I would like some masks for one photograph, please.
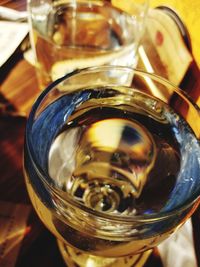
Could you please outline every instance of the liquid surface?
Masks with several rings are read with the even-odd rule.
[[[147,98],[145,95],[135,92],[134,97],[123,103],[119,101],[120,97],[115,96],[106,99],[96,98],[90,94],[89,100],[78,105],[78,106],[67,119],[51,145],[49,155],[49,173],[52,178],[60,189],[68,193],[77,201],[94,210],[121,215],[138,215],[155,213],[160,211],[166,207],[172,193],[175,189],[181,168],[181,161],[184,156],[183,152],[184,144],[180,142],[188,130],[187,126],[180,132],[176,126],[177,121],[181,122],[181,119],[165,105],[157,100]],[[95,95],[105,95],[107,90],[112,95],[112,90],[102,88],[93,92]],[[179,135],[174,134],[178,132]]]
[[[134,58],[135,56],[137,38],[139,38],[139,31],[136,37],[136,21],[128,15],[121,13],[118,9],[92,4],[90,5],[77,3],[75,4],[63,1],[57,1],[53,7],[47,6],[33,14],[32,18],[33,24],[33,40],[39,71],[40,69],[41,82],[45,85],[76,69],[81,68],[101,65],[106,64],[134,66],[136,61]]]

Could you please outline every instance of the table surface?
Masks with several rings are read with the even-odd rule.
[[[26,118],[21,116],[7,116],[3,115],[0,120],[0,175],[0,201],[4,201],[16,203],[23,203],[31,206],[24,183],[22,163],[24,133],[26,122]],[[61,257],[54,236],[42,225],[32,208],[28,223],[31,227],[29,232],[25,236],[16,263],[16,267],[37,267],[52,266],[61,267],[65,265]],[[1,100],[9,103],[10,99],[6,99],[7,93],[11,92],[14,100],[10,108],[14,111],[16,107],[23,106],[31,106],[33,101],[39,93],[35,71],[34,67],[24,60],[20,52],[10,59],[3,67],[0,74],[0,84]],[[192,94],[200,96],[200,89],[198,77],[200,77],[198,68],[194,61],[191,65],[184,79],[183,86],[185,90],[192,87]],[[198,209],[192,217],[195,245],[197,258],[200,267],[200,226],[200,212]],[[25,0],[14,1],[8,0],[1,0],[0,4],[9,7],[19,10],[25,10]],[[158,267],[162,266],[159,256],[154,252],[148,260],[145,267]]]

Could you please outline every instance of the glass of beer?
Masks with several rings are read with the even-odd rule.
[[[35,63],[40,87],[43,89],[51,82],[76,69],[107,64],[135,67],[137,62],[137,50],[144,28],[144,21],[148,5],[148,0],[136,0],[131,2],[131,14],[126,12],[106,1],[96,0],[28,0],[28,5],[30,29],[30,36]]]
[[[137,266],[145,261],[149,254],[151,249],[169,236],[189,218],[199,203],[200,185],[200,123],[199,108],[180,90],[167,81],[155,75],[150,74],[127,67],[102,66],[78,70],[56,81],[45,90],[41,94],[34,104],[27,122],[25,141],[24,161],[26,185],[33,205],[41,220],[57,238],[60,249],[67,266],[95,267],[114,266]]]

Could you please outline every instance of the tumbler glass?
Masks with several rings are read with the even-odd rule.
[[[137,62],[137,51],[144,27],[144,20],[146,15],[148,4],[148,0],[132,1],[132,7],[131,14],[125,12],[106,1],[95,0],[28,0],[28,9],[30,29],[30,37],[40,86],[42,90],[51,82],[74,70],[92,66],[109,65],[121,65],[135,67]]]

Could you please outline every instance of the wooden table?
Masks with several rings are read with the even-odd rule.
[[[24,133],[26,121],[26,117],[18,116],[8,116],[4,115],[0,117],[0,201],[26,204],[31,206],[27,193],[24,182],[22,165],[23,149]],[[34,67],[24,60],[21,53],[17,53],[2,67],[0,75],[0,84],[1,99],[9,104],[12,98],[10,109],[14,111],[13,114],[17,115],[19,106],[22,113],[28,109],[27,107],[31,106],[34,100],[39,93],[35,71]],[[28,220],[28,230],[24,237],[16,263],[16,267],[42,267],[46,266],[51,267],[64,267],[65,265],[61,257],[54,237],[41,223],[37,217],[33,209],[31,209],[31,213]],[[190,92],[194,98],[198,98],[200,90],[199,79],[200,74],[194,60],[182,82],[182,87]],[[195,236],[194,236],[197,253],[200,267],[200,220],[199,211],[198,209],[192,218]],[[14,1],[8,0],[1,0],[0,4],[9,7],[20,10],[25,10],[25,0]],[[145,266],[146,267],[158,267],[162,266],[159,256],[154,253],[150,257]],[[9,95],[9,99],[5,98]]]

